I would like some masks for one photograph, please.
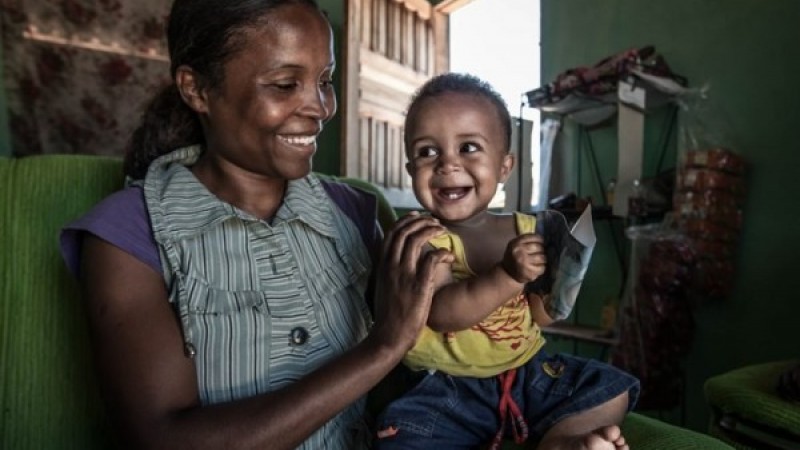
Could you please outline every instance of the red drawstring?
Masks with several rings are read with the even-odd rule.
[[[500,427],[488,449],[493,450],[498,450],[502,442],[507,418],[510,411],[512,428],[515,443],[520,444],[524,443],[527,439],[528,435],[528,426],[523,416],[519,407],[513,399],[511,395],[511,390],[516,374],[516,369],[512,369],[498,375],[502,390],[498,408],[500,419]]]

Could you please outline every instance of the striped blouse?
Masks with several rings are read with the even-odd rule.
[[[364,297],[371,266],[370,257],[356,225],[331,202],[319,180],[312,176],[289,182],[283,204],[271,222],[264,221],[218,199],[201,184],[186,167],[196,161],[202,150],[198,147],[187,147],[161,157],[152,164],[144,183],[144,194],[169,293],[181,320],[187,352],[194,355],[202,403],[212,404],[248,397],[282,388],[302,377],[348,349],[366,336],[371,319]],[[300,449],[352,449],[361,446],[364,403],[363,399],[341,413],[307,440]]]

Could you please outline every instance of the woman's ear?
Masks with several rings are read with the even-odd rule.
[[[206,92],[203,88],[198,75],[189,67],[185,65],[181,65],[176,69],[175,80],[178,90],[184,102],[197,113],[207,113],[208,111]]]
[[[511,154],[506,154],[503,158],[500,169],[500,178],[501,182],[505,183],[509,177],[512,169],[514,165],[514,156]]]

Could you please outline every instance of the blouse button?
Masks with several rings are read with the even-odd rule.
[[[303,327],[296,327],[290,331],[289,338],[290,344],[297,346],[304,345],[308,341],[309,337],[309,332]]]

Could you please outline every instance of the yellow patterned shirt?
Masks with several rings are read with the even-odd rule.
[[[540,350],[545,341],[538,326],[533,320],[527,299],[521,291],[493,312],[481,322],[468,329],[450,333],[437,332],[426,326],[422,331],[415,345],[406,355],[404,363],[413,370],[439,370],[454,376],[491,377],[524,364]],[[457,281],[475,276],[468,266],[463,244],[457,235],[448,233],[429,241],[432,246],[449,250],[454,254],[455,260],[452,266],[453,278]],[[515,220],[518,234],[534,232],[537,218],[515,212]]]

